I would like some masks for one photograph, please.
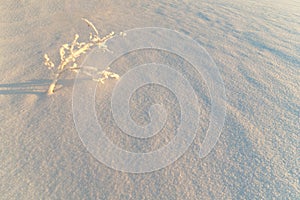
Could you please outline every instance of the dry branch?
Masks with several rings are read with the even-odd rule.
[[[47,93],[49,95],[53,94],[57,83],[59,79],[64,72],[69,71],[78,72],[79,69],[76,59],[82,55],[86,53],[94,47],[95,45],[105,50],[109,50],[105,44],[108,40],[114,37],[114,31],[103,37],[104,38],[99,37],[99,33],[95,26],[88,20],[82,17],[82,20],[86,22],[93,30],[96,33],[90,33],[90,37],[88,42],[78,42],[79,36],[78,34],[75,34],[74,38],[71,44],[64,44],[60,47],[59,51],[60,57],[60,63],[55,68],[55,64],[51,60],[47,54],[43,55],[45,60],[44,65],[54,73],[54,77],[52,82],[49,87]],[[109,71],[109,67],[104,70],[99,72],[95,67],[93,74],[83,71],[87,75],[91,76],[93,80],[103,83],[105,79],[112,78],[118,79],[119,75]],[[101,76],[96,78],[93,76]]]

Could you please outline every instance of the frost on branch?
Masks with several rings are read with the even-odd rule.
[[[90,33],[89,42],[78,42],[79,36],[78,34],[75,34],[73,41],[69,44],[63,44],[59,50],[60,58],[60,62],[57,66],[53,63],[47,54],[44,55],[44,60],[45,58],[44,64],[47,68],[53,72],[54,76],[53,80],[48,89],[47,94],[49,95],[53,94],[57,83],[59,79],[64,72],[69,71],[78,72],[80,68],[76,61],[77,58],[86,53],[94,47],[97,46],[105,51],[109,51],[105,43],[110,39],[114,37],[114,32],[111,33],[101,38],[99,35],[98,31],[92,23],[88,20],[83,18],[82,20],[86,22],[93,30],[94,33]],[[89,69],[82,69],[85,74],[92,77],[93,80],[103,83],[105,79],[112,78],[119,79],[119,75],[111,72],[109,67],[102,71],[98,71],[95,67],[89,67]]]

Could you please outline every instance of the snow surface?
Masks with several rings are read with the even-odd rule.
[[[111,1],[94,0],[86,1],[75,0],[19,1],[2,1],[0,7],[1,78],[0,83],[0,189],[1,199],[197,199],[300,199],[299,160],[300,134],[300,3],[296,0],[286,1],[282,0],[216,1],[148,1],[144,0],[130,1],[115,0]],[[226,104],[227,116],[221,136],[216,146],[207,157],[200,159],[198,154],[200,146],[209,123],[210,101],[205,81],[199,76],[193,74],[189,64],[169,56],[167,62],[190,73],[194,80],[198,79],[198,88],[199,102],[203,112],[200,121],[202,129],[186,153],[170,166],[155,172],[140,174],[134,174],[117,171],[109,168],[95,159],[87,150],[81,141],[75,128],[72,111],[72,89],[75,75],[69,74],[58,83],[63,86],[52,96],[48,97],[44,94],[51,80],[49,73],[43,64],[43,54],[47,53],[57,60],[59,46],[71,40],[76,32],[83,37],[90,31],[81,20],[81,16],[91,20],[103,35],[113,31],[118,32],[139,27],[157,26],[176,30],[190,36],[202,45],[211,55],[219,69],[225,85],[227,98]],[[159,148],[173,138],[172,132],[166,131],[154,138],[148,143],[139,140],[135,141],[120,132],[114,125],[109,108],[110,92],[115,84],[112,80],[97,89],[96,106],[98,120],[114,143],[127,150],[144,152]],[[142,124],[147,124],[149,117],[145,109],[153,102],[163,102],[171,113],[165,129],[172,130],[176,128],[180,114],[175,97],[166,88],[150,85],[140,89],[131,101],[132,115],[133,119]],[[154,51],[143,51],[119,58],[112,67],[122,74],[127,70],[130,64],[144,62],[148,59],[162,60],[166,57]]]

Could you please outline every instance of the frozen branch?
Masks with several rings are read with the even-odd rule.
[[[59,51],[60,57],[60,63],[55,68],[55,64],[51,60],[47,54],[43,55],[45,60],[44,65],[54,73],[54,78],[48,89],[47,94],[50,95],[54,93],[56,85],[59,79],[63,73],[67,71],[78,72],[80,68],[78,66],[76,59],[82,55],[86,53],[94,47],[95,45],[104,50],[109,50],[105,44],[108,40],[114,37],[114,31],[103,37],[104,38],[99,37],[99,33],[95,26],[88,20],[84,18],[81,19],[86,22],[93,30],[96,33],[90,33],[90,37],[88,42],[78,42],[79,36],[78,34],[75,34],[73,41],[69,44],[64,44],[60,47]],[[85,74],[92,77],[92,80],[104,83],[104,79],[105,80],[109,78],[113,78],[118,79],[120,76],[110,71],[109,66],[108,68],[99,72],[95,67],[93,74],[90,73],[83,70]]]

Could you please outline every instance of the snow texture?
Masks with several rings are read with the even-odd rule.
[[[296,0],[234,1],[224,0],[204,1],[180,0],[174,1],[119,0],[109,1],[52,0],[40,1],[35,0],[15,1],[3,0],[0,6],[0,47],[0,75],[0,189],[1,199],[259,199],[300,199],[299,167],[300,127],[300,3]],[[154,50],[143,50],[139,52],[133,52],[120,58],[110,67],[122,76],[133,65],[159,60],[172,66],[186,75],[196,89],[201,110],[200,129],[193,143],[185,154],[172,164],[165,168],[151,173],[135,174],[120,172],[109,168],[95,159],[88,151],[81,141],[74,126],[72,108],[72,88],[75,76],[69,73],[58,82],[58,91],[51,97],[44,94],[52,80],[43,64],[43,54],[56,55],[59,46],[72,39],[75,33],[88,36],[90,30],[81,20],[82,16],[92,21],[102,36],[114,31],[117,33],[137,27],[163,27],[176,30],[189,36],[198,42],[209,52],[219,69],[225,85],[227,98],[226,102],[227,116],[221,136],[211,153],[203,159],[199,159],[199,149],[209,123],[210,98],[205,81],[201,75],[193,73],[193,69],[188,62],[173,55],[165,55]],[[145,152],[159,148],[170,141],[179,122],[180,110],[175,95],[166,88],[154,85],[147,85],[136,91],[130,101],[132,119],[141,125],[149,123],[148,108],[154,103],[162,103],[169,112],[166,124],[161,133],[148,140],[134,139],[123,133],[115,126],[110,109],[110,95],[115,83],[112,79],[97,88],[95,108],[99,122],[108,136],[115,144],[128,151]]]

